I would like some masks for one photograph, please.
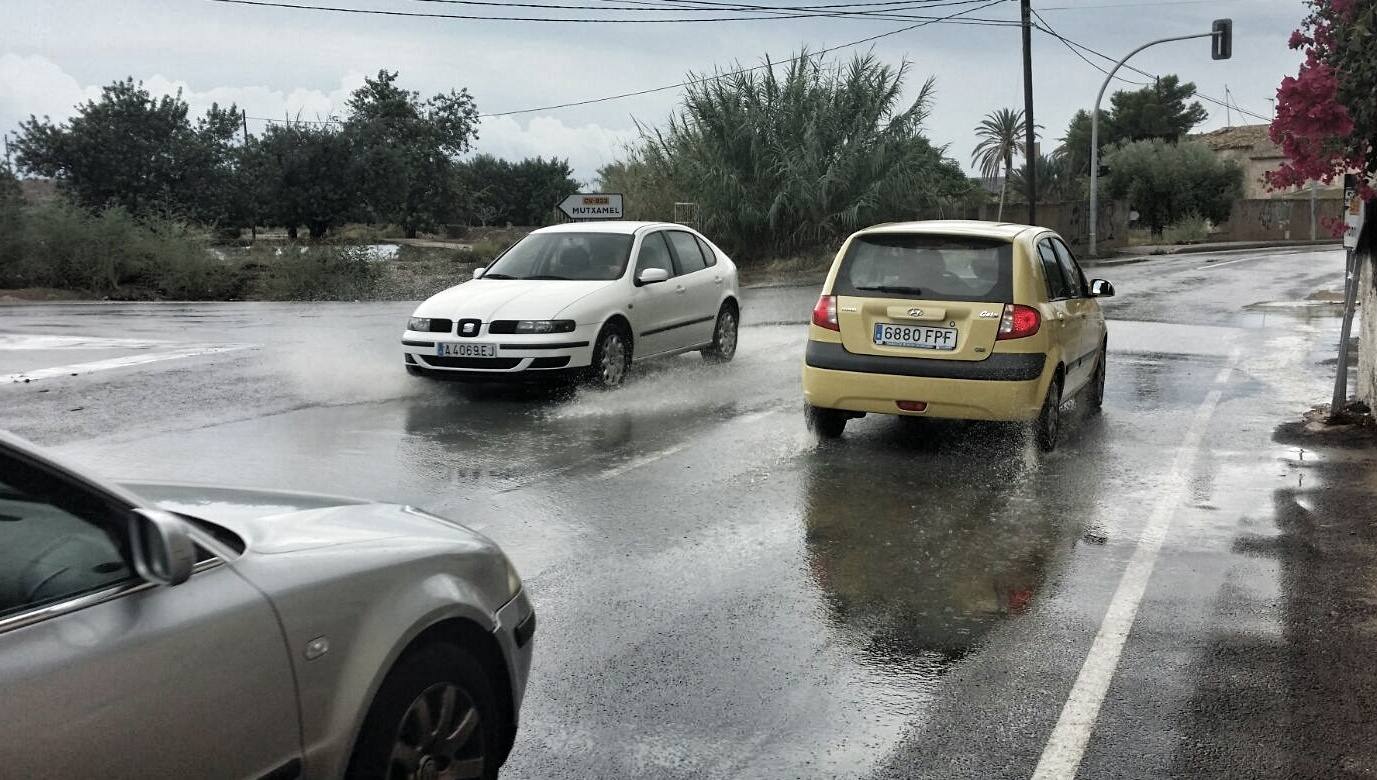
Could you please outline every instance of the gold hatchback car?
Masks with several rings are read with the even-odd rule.
[[[1088,282],[1064,240],[1053,231],[1025,225],[974,221],[927,221],[878,225],[852,234],[838,252],[813,312],[803,372],[808,427],[824,438],[840,437],[849,419],[870,413],[997,421],[1033,421],[1036,442],[1044,452],[1056,448],[1063,405],[1079,393],[1093,414],[1104,401],[1106,323],[1096,298],[1114,295],[1113,285],[1101,279]]]

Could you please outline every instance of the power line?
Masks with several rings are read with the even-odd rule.
[[[1033,14],[1041,24],[1037,29],[1050,35],[1056,39],[1072,53],[1093,68],[1104,74],[1109,75],[1108,70],[1088,58],[1067,39],[1056,32],[1035,9]],[[1122,82],[1139,86],[1149,86],[1148,82],[1138,82],[1130,80],[1116,74],[1115,78]]]
[[[421,18],[486,21],[510,21],[556,23],[619,24],[669,24],[771,20],[838,15],[834,14],[799,13],[791,14],[761,14],[748,16],[668,19],[618,18],[529,17],[470,15],[355,8],[275,2],[271,0],[208,0],[216,3],[353,14]],[[1009,26],[1016,23],[1001,19],[967,18],[955,23],[978,25]],[[916,15],[895,16],[891,18],[903,20],[921,19],[927,22],[945,21],[948,17],[935,17]],[[854,12],[864,18],[885,18],[861,12]],[[475,3],[479,0],[466,0]]]
[[[1045,11],[1088,10],[1121,8],[1159,6],[1185,5],[1215,3],[1219,0],[1158,0],[1151,2],[1136,2],[1080,5],[1070,6],[1059,6],[1045,7],[1039,10]]]
[[[609,96],[540,107],[485,114],[480,114],[479,118],[493,118],[569,108],[612,101],[682,88],[769,68],[779,65],[791,64],[805,58],[820,57],[828,53],[868,43],[935,23],[954,19],[962,14],[985,9],[1009,0],[991,0],[982,5],[954,13],[946,17],[927,21],[820,50],[816,52],[775,62],[667,85]]]

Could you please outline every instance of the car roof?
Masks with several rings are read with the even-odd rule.
[[[911,233],[984,237],[1011,241],[1026,231],[1043,229],[1033,226],[1016,223],[970,220],[927,220],[919,221],[886,223],[859,230],[857,234]]]
[[[558,224],[540,228],[532,233],[594,232],[599,233],[634,234],[643,229],[655,227],[672,228],[683,228],[687,226],[672,223],[617,220],[606,220],[604,221],[584,221]]]

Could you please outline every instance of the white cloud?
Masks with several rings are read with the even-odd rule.
[[[529,120],[524,128],[515,117],[499,117],[483,120],[475,151],[513,160],[537,156],[567,158],[579,181],[591,184],[599,167],[620,156],[624,145],[637,135],[633,129],[612,130],[593,123],[576,126],[567,125],[557,117],[537,116]]]
[[[41,56],[23,56],[7,53],[0,56],[0,121],[4,131],[11,130],[22,120],[32,116],[52,115],[56,120],[68,116],[76,104],[99,96],[101,90],[95,86],[84,86],[54,63]]]

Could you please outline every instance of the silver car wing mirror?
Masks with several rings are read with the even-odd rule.
[[[136,572],[146,580],[161,585],[172,586],[186,581],[192,574],[196,560],[196,547],[183,520],[163,510],[141,508],[132,510],[131,533],[131,551]]]

